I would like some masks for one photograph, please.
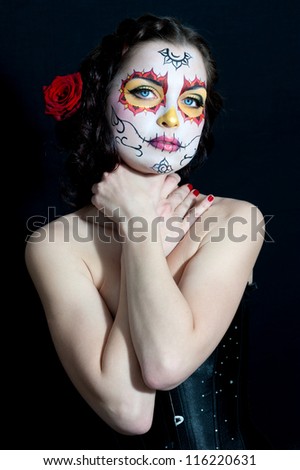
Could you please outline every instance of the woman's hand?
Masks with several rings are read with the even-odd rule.
[[[201,215],[212,205],[214,198],[212,195],[205,197],[200,195],[198,190],[193,189],[192,185],[188,184],[178,187],[175,177],[171,179],[171,174],[165,181],[162,191],[162,197],[157,207],[157,214],[161,220],[159,228],[165,256],[168,256],[183,238],[190,228]]]
[[[109,173],[105,172],[100,182],[93,185],[92,188],[93,195],[91,201],[94,206],[117,223],[121,221],[127,221],[131,218],[150,214],[155,216],[155,208],[158,203],[160,196],[161,187],[163,183],[162,176],[154,174],[141,174],[121,163],[115,170]]]
[[[141,230],[145,229],[144,235],[153,237],[153,241],[157,240],[157,230],[160,235],[164,253],[166,257],[177,245],[197,219],[210,207],[213,201],[213,196],[202,198],[197,190],[192,190],[191,185],[178,186],[181,177],[175,173],[167,176],[152,174],[141,174],[121,163],[117,169],[110,173],[104,173],[101,182],[94,184],[92,188],[93,196],[91,200],[92,204],[106,216],[118,224],[124,234],[135,240],[140,240]],[[134,231],[136,227],[139,237]]]

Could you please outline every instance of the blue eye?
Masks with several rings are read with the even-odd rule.
[[[197,108],[201,108],[199,107],[203,106],[203,100],[201,96],[198,97],[200,98],[192,97],[188,97],[183,99],[183,103],[187,106]]]
[[[131,90],[130,89],[130,94],[131,94],[138,98],[143,99],[153,99],[157,98],[157,97],[154,91],[148,88],[144,87],[138,87]]]
[[[144,90],[140,90],[140,95],[145,98],[149,97],[150,91],[145,89]]]
[[[187,106],[191,106],[193,103],[195,101],[190,98],[186,98],[185,100],[184,98],[184,102]]]

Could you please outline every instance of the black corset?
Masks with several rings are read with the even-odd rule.
[[[240,304],[231,324],[220,343],[204,363],[185,381],[173,390],[167,392],[157,391],[153,424],[149,432],[141,436],[131,437],[119,436],[120,449],[205,449],[209,450],[254,449],[268,449],[269,445],[253,426],[249,418],[246,382],[247,382],[247,366],[248,302],[250,293],[258,287],[254,283],[247,286]]]

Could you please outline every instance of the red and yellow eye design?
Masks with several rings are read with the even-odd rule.
[[[167,74],[163,76],[156,75],[152,68],[150,71],[144,72],[139,72],[135,71],[126,79],[122,81],[119,100],[124,106],[126,108],[130,109],[135,115],[144,111],[148,111],[156,113],[160,106],[165,106],[167,89]]]
[[[180,93],[180,96],[178,100],[178,108],[182,115],[185,121],[188,120],[191,122],[195,122],[198,126],[203,121],[205,114],[205,103],[207,95],[206,86],[205,82],[200,80],[196,77],[192,82],[184,78],[184,84]]]

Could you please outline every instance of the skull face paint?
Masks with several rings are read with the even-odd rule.
[[[176,70],[182,66],[183,65],[189,65],[189,59],[192,57],[186,52],[185,51],[183,57],[181,57],[174,55],[171,51],[170,53],[169,48],[165,48],[165,49],[158,51],[158,52],[164,56],[164,64],[172,63]]]
[[[189,163],[195,154],[199,143],[205,119],[204,114],[206,95],[206,72],[202,57],[196,48],[189,46],[174,45],[163,41],[150,41],[137,46],[129,52],[129,56],[112,81],[107,103],[107,114],[120,156],[125,163],[138,171],[145,173],[170,173],[179,170]],[[166,61],[160,52],[164,49],[168,50],[168,54],[173,57],[182,58],[182,67],[176,67],[172,61]],[[188,57],[188,61],[183,59]]]
[[[196,78],[192,81],[190,81],[185,78],[184,81],[184,85],[181,91],[181,96],[178,105],[181,113],[185,121],[190,120],[195,122],[199,125],[204,118],[204,104],[206,100],[207,94],[205,86],[205,82],[201,81]]]
[[[147,110],[155,113],[161,105],[165,106],[165,97],[167,90],[167,74],[163,77],[157,76],[153,70],[146,72],[134,72],[126,78],[128,79],[122,81],[121,90],[119,101],[124,104],[125,108],[127,107],[135,114],[139,113],[145,110]]]

